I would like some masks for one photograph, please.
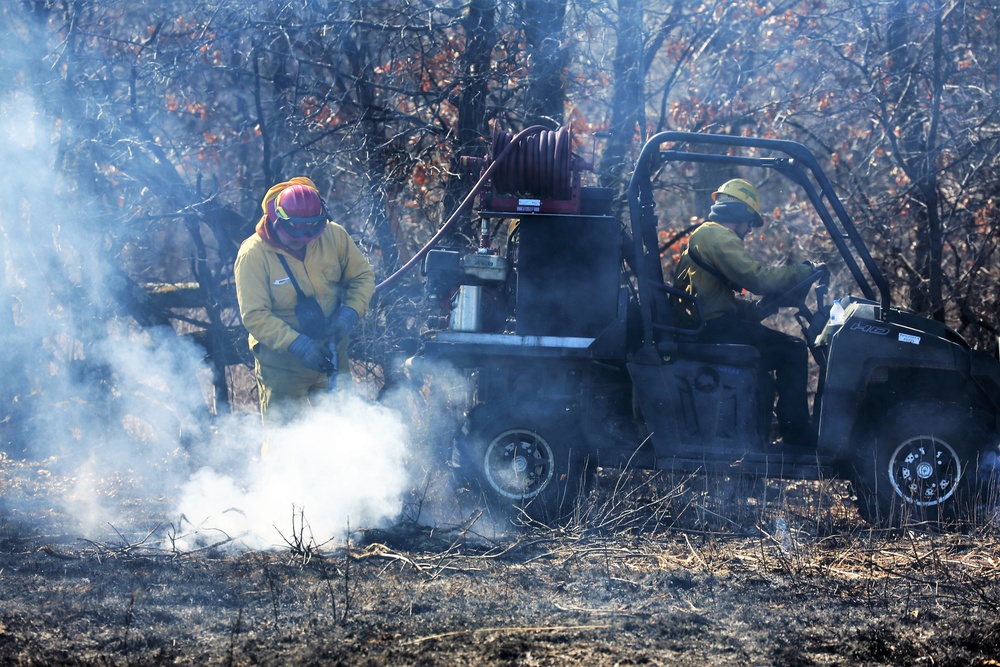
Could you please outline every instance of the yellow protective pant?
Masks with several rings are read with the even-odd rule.
[[[267,456],[268,448],[267,428],[275,428],[288,423],[301,416],[303,410],[313,404],[310,399],[329,391],[329,379],[327,374],[314,371],[304,366],[295,356],[288,352],[278,352],[259,343],[253,351],[255,362],[255,375],[258,388],[260,410],[264,432],[264,441],[261,452],[263,458]],[[338,389],[346,388],[352,381],[347,353],[348,341],[344,340],[337,344],[339,367],[336,385]]]

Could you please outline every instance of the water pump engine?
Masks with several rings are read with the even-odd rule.
[[[572,152],[572,129],[564,126],[556,130],[541,129],[513,144],[516,134],[494,131],[490,154],[484,158],[463,157],[463,165],[490,175],[479,194],[478,207],[481,228],[478,247],[466,251],[434,250],[428,253],[425,264],[427,294],[443,311],[429,320],[430,328],[472,333],[503,333],[527,336],[597,336],[617,315],[620,262],[621,224],[610,216],[612,192],[608,189],[581,186],[581,172],[593,166]]]

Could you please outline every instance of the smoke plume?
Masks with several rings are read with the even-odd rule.
[[[8,166],[0,190],[6,213],[0,217],[0,329],[2,392],[9,409],[0,415],[0,435],[8,455],[39,463],[39,474],[60,475],[64,482],[47,486],[55,498],[5,492],[2,509],[14,511],[27,505],[59,507],[72,522],[66,529],[89,539],[108,533],[167,525],[194,545],[221,534],[235,538],[229,543],[264,548],[282,544],[281,536],[293,530],[291,518],[296,512],[318,542],[343,535],[345,527],[373,526],[397,516],[409,481],[405,456],[409,436],[398,414],[348,395],[325,398],[301,422],[268,434],[271,456],[260,461],[262,431],[258,414],[211,415],[212,385],[203,349],[170,327],[142,328],[119,301],[121,278],[107,241],[113,221],[92,218],[87,198],[100,196],[79,191],[59,178],[48,124],[30,96],[17,92],[0,97],[0,163]]]
[[[223,535],[251,548],[279,547],[278,538],[292,539],[291,534],[304,528],[296,522],[305,521],[306,539],[319,543],[344,536],[347,527],[373,527],[395,518],[400,512],[404,494],[410,483],[407,468],[408,434],[397,413],[344,393],[321,398],[304,419],[279,429],[267,429],[268,454],[250,465],[240,477],[220,472],[219,468],[206,466],[196,471],[181,489],[178,511],[198,543]],[[261,443],[251,437],[242,455],[249,460]],[[221,438],[234,447],[236,442],[231,435]]]

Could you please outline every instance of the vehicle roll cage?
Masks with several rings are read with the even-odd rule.
[[[665,282],[659,256],[652,178],[655,167],[664,162],[699,162],[772,169],[803,188],[864,297],[880,301],[883,319],[890,309],[890,291],[887,281],[872,257],[852,220],[815,157],[804,145],[791,141],[673,131],[657,133],[647,141],[642,148],[628,188],[629,212],[643,329],[643,346],[652,346],[654,329],[671,334],[692,334],[693,330],[679,328],[673,325],[671,313],[663,299],[665,293],[677,299],[691,301],[700,314],[699,304],[684,292]],[[781,153],[785,157],[753,157],[659,149],[662,145],[667,143],[756,148]],[[858,262],[859,258],[871,279],[867,279]]]

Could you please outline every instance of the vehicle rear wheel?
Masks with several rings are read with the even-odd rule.
[[[934,401],[911,401],[890,412],[885,421],[864,434],[860,456],[853,463],[853,481],[861,514],[874,524],[898,526],[909,523],[930,522],[965,518],[974,513],[974,496],[978,488],[975,464],[976,453],[986,437],[984,425],[959,407]]]
[[[467,476],[492,509],[516,519],[522,511],[532,519],[547,523],[561,520],[572,511],[577,500],[588,488],[587,480],[595,468],[582,450],[577,430],[568,418],[541,419],[516,415],[509,411],[477,410],[470,414],[469,435],[463,459]]]

